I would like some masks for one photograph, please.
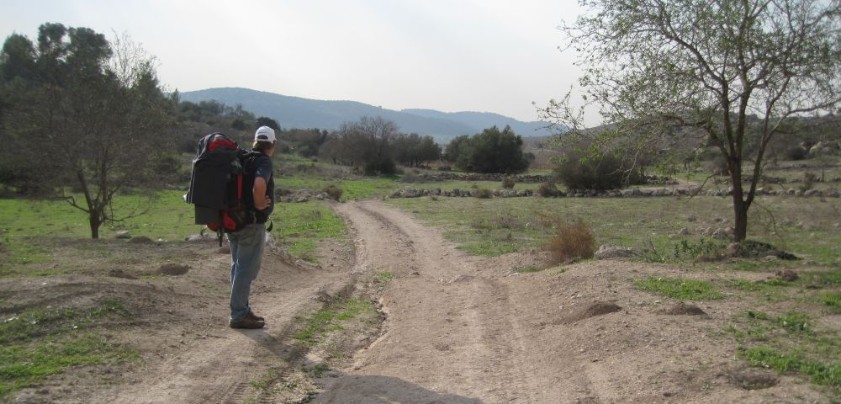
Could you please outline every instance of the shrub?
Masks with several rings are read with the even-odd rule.
[[[323,192],[330,196],[330,198],[336,201],[340,201],[340,199],[343,193],[343,190],[337,186],[333,184],[331,184],[326,186],[323,190]]]
[[[591,229],[590,225],[580,220],[573,223],[568,223],[556,218],[548,219],[554,224],[553,229],[554,233],[548,242],[545,248],[551,253],[551,259],[553,264],[565,264],[574,262],[578,260],[592,258],[595,252],[595,239]]]
[[[505,189],[513,189],[515,186],[516,182],[514,177],[512,176],[504,176],[502,180],[502,187]]]
[[[556,168],[557,175],[569,190],[595,190],[600,191],[621,188],[625,179],[620,160],[610,154],[598,156],[585,156],[580,153],[570,153]]]
[[[814,185],[818,178],[816,174],[811,172],[805,172],[803,178],[803,182],[800,190],[804,192],[813,189]]]
[[[788,160],[801,160],[805,159],[808,155],[808,150],[798,145],[790,148],[786,150],[785,155]]]
[[[477,198],[484,199],[489,199],[492,197],[492,193],[489,189],[481,188],[473,192],[472,193],[473,196]]]
[[[541,183],[537,191],[538,195],[542,197],[556,197],[561,195],[561,193],[553,182],[545,182]]]
[[[392,175],[398,173],[396,165],[392,159],[388,157],[384,157],[376,160],[366,162],[363,169],[366,176],[385,175]]]

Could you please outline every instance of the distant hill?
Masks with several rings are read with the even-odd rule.
[[[274,119],[284,128],[337,130],[342,123],[356,121],[365,116],[382,118],[395,122],[401,132],[433,136],[440,143],[446,143],[458,135],[472,135],[492,126],[502,128],[509,125],[515,133],[524,137],[550,135],[546,122],[524,122],[498,114],[477,112],[465,112],[447,113],[426,109],[407,109],[400,111],[386,109],[354,101],[331,101],[300,98],[242,88],[214,88],[180,93],[180,100],[194,102],[213,100],[229,106],[241,105],[244,109],[257,115]]]

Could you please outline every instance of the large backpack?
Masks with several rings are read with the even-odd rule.
[[[246,168],[260,153],[247,151],[239,147],[237,143],[222,133],[216,132],[205,136],[198,141],[196,157],[193,161],[190,188],[185,200],[195,206],[195,224],[203,224],[218,234],[220,245],[223,233],[238,231],[246,225],[255,222],[254,208],[247,202],[248,184],[254,183],[252,178],[249,182]]]

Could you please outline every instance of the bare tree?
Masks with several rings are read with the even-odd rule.
[[[606,123],[615,129],[607,133],[625,136],[632,133],[645,143],[644,135],[658,135],[670,130],[677,134],[703,133],[724,159],[732,184],[732,196],[735,220],[735,241],[743,241],[747,236],[748,214],[761,175],[767,146],[774,137],[786,132],[798,116],[833,112],[840,102],[841,54],[841,2],[832,0],[580,0],[587,11],[572,24],[560,27],[567,37],[568,48],[579,53],[578,63],[585,71],[578,84],[585,90],[585,101],[599,106]],[[568,95],[560,102],[553,101],[543,111],[544,117],[574,127],[580,125],[581,111],[573,109]],[[675,127],[696,129],[674,131]]]
[[[344,123],[337,133],[337,137],[326,144],[324,150],[334,160],[349,162],[355,166],[361,166],[367,174],[393,174],[396,169],[392,154],[392,145],[398,134],[398,129],[395,123],[379,117],[363,117],[358,121]]]

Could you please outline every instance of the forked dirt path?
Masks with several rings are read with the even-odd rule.
[[[242,331],[223,328],[224,289],[202,303],[203,312],[214,312],[182,325],[162,325],[162,335],[137,336],[136,340],[170,344],[125,376],[128,384],[100,387],[88,401],[152,403],[238,403],[253,398],[254,382],[269,370],[275,384],[293,385],[285,379],[308,360],[289,338],[298,317],[319,307],[318,295],[334,296],[363,277],[385,272],[394,275],[379,295],[385,318],[381,335],[347,361],[348,367],[329,371],[317,380],[320,392],[307,403],[437,403],[788,402],[827,402],[827,396],[802,378],[765,373],[759,376],[773,378],[777,384],[760,390],[745,390],[737,381],[761,371],[746,368],[737,356],[735,339],[724,331],[733,317],[753,306],[736,298],[697,303],[704,316],[667,310],[676,303],[635,289],[632,281],[649,276],[662,276],[711,279],[741,275],[687,270],[675,267],[618,261],[593,261],[526,274],[517,273],[513,269],[539,265],[540,253],[524,252],[493,258],[472,257],[458,250],[437,231],[416,221],[411,215],[378,201],[360,201],[333,205],[354,231],[355,262],[326,269],[308,270],[285,264],[272,256],[264,264],[253,295],[253,306],[268,319],[265,330]],[[226,279],[227,256],[219,254],[205,269],[223,289]],[[257,396],[257,402],[285,402],[282,396],[271,392]]]
[[[782,378],[776,386],[761,390],[744,390],[731,381],[744,370],[735,357],[735,343],[720,331],[740,308],[725,300],[702,306],[706,316],[666,315],[662,299],[633,289],[632,280],[646,276],[693,276],[678,269],[616,261],[592,262],[530,274],[517,274],[511,269],[530,265],[535,254],[516,254],[490,259],[473,257],[459,251],[437,231],[418,223],[410,215],[375,200],[336,205],[335,209],[347,219],[356,233],[357,257],[355,271],[389,272],[395,275],[380,299],[387,317],[381,337],[355,356],[353,366],[327,382],[316,403],[431,403],[700,402],[781,402],[824,401],[805,380]]]

